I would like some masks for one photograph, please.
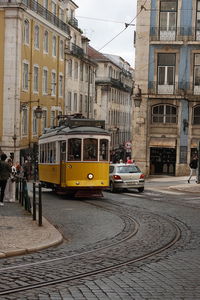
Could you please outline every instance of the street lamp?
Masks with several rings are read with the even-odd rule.
[[[41,119],[43,115],[43,111],[40,105],[38,105],[34,112],[36,117],[36,119]]]
[[[132,95],[134,101],[135,107],[138,107],[138,109],[141,105],[142,99],[141,90],[138,84],[137,86],[134,90],[134,92],[133,97]]]

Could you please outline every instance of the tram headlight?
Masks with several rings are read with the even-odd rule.
[[[89,173],[87,176],[88,179],[91,180],[95,177],[94,176],[92,173]]]

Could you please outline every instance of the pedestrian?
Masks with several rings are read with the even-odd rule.
[[[197,181],[197,175],[198,167],[197,169],[198,165],[198,156],[196,155],[194,155],[189,165],[190,169],[190,174],[188,179],[188,183],[190,183],[190,179],[191,179],[193,175],[196,176],[196,183]]]
[[[23,169],[23,175],[26,179],[28,182],[29,178],[29,173],[30,169],[29,171],[30,167],[28,160],[25,160],[25,161],[22,167]]]
[[[132,164],[132,160],[128,155],[127,160],[127,164]]]
[[[4,195],[7,182],[8,178],[9,178],[12,171],[11,166],[6,162],[7,156],[5,153],[2,153],[0,159],[1,157],[0,164],[0,187],[1,191],[0,198],[0,206],[3,206],[4,204]]]
[[[4,197],[4,202],[15,202],[15,191],[16,187],[15,180],[16,172],[17,174],[16,168],[13,164],[12,160],[10,159],[8,159],[8,163],[11,167],[12,172],[11,173],[9,178],[8,178],[5,190]]]

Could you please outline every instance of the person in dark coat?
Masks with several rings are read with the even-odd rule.
[[[1,158],[0,163],[0,187],[1,191],[0,196],[0,206],[3,206],[4,204],[3,199],[4,201],[4,194],[8,178],[10,177],[10,175],[12,172],[11,166],[6,162],[7,156],[7,155],[3,153],[0,158]]]
[[[196,177],[196,181],[197,183],[197,178],[198,162],[198,156],[196,155],[194,155],[189,165],[190,169],[190,174],[188,179],[188,183],[190,183],[190,180],[194,174]]]

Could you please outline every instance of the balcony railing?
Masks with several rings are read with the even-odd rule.
[[[33,0],[22,0],[22,2],[25,6],[44,18],[52,24],[54,25],[63,31],[68,34],[70,34],[70,32],[69,25],[68,25],[57,17],[44,7],[37,2]]]
[[[127,85],[118,79],[113,78],[109,77],[97,77],[96,79],[96,83],[102,84],[106,84],[118,89],[123,90],[127,92],[131,93],[132,89],[132,87]]]
[[[156,82],[154,81],[150,81],[148,85],[148,93],[154,95],[176,95],[185,97],[187,95],[200,95],[200,81],[199,83],[185,82],[175,82],[174,84],[170,85],[160,85]]]
[[[150,41],[199,41],[200,39],[200,28],[188,27],[187,28],[183,27],[179,27],[173,28],[173,27],[166,29],[168,28],[160,27],[151,27],[150,30]]]
[[[69,20],[69,24],[76,28],[78,28],[78,20],[76,18],[72,18]]]
[[[80,47],[73,43],[72,42],[71,54],[72,54],[78,57],[83,57],[84,56],[84,52],[83,48]]]

